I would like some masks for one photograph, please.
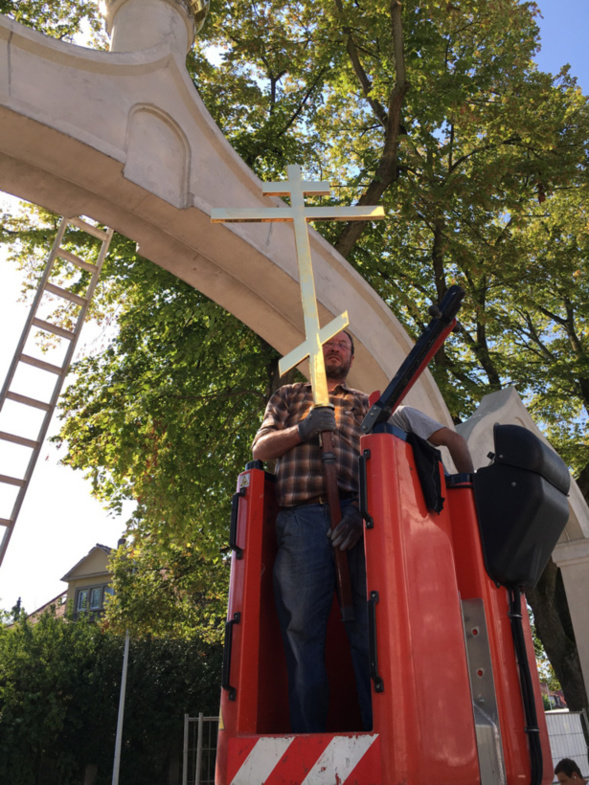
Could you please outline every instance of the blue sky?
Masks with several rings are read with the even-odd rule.
[[[570,63],[572,75],[576,75],[585,95],[589,94],[589,57],[587,43],[587,37],[589,30],[589,0],[540,0],[538,4],[543,17],[538,20],[541,31],[542,48],[536,59],[541,69],[556,74],[565,63]]]
[[[25,608],[30,612],[63,591],[66,587],[60,580],[97,542],[114,547],[123,529],[123,519],[110,519],[99,503],[91,498],[88,485],[79,474],[58,464],[60,456],[53,446],[46,444],[43,450],[0,573],[0,608],[8,609],[21,597]],[[570,63],[572,74],[576,76],[584,93],[589,95],[589,58],[586,40],[589,29],[589,0],[546,0],[539,3],[543,17],[539,19],[542,48],[536,60],[542,70],[557,73],[565,63]],[[3,330],[3,339],[0,343],[0,377],[3,381],[26,315],[24,306],[16,304],[20,290],[20,277],[11,266],[0,261],[0,324]],[[94,340],[91,325],[84,328],[81,344]]]

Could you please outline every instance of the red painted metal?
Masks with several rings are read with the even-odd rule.
[[[216,785],[238,785],[247,771],[249,785],[300,785],[326,749],[336,759],[349,747],[363,753],[340,785],[381,785],[381,746],[377,734],[357,733],[361,723],[355,692],[352,666],[340,612],[335,601],[329,624],[326,652],[332,697],[328,721],[329,733],[291,736],[289,729],[286,673],[283,650],[274,604],[272,584],[272,568],[275,552],[274,520],[276,514],[272,478],[261,469],[250,469],[239,476],[238,489],[241,493],[237,518],[236,543],[242,551],[242,558],[232,555],[232,570],[227,619],[232,622],[239,613],[239,620],[232,625],[232,652],[229,683],[236,693],[231,701],[229,690],[222,690],[216,771]],[[276,759],[269,779],[264,773],[264,753],[271,762],[283,746],[285,755]],[[314,784],[335,785],[327,769],[321,774],[315,774]],[[251,780],[251,767],[257,772]]]
[[[374,726],[371,733],[359,732],[360,722],[349,652],[338,609],[334,606],[328,631],[327,656],[331,701],[328,733],[298,736],[289,733],[286,671],[272,588],[272,570],[275,552],[274,522],[277,511],[272,477],[260,469],[248,469],[238,479],[239,503],[235,541],[243,556],[233,555],[228,614],[233,639],[228,685],[222,692],[216,785],[474,785],[480,784],[478,759],[460,599],[482,598],[485,610],[508,785],[529,785],[530,769],[524,717],[504,588],[499,590],[487,576],[482,559],[471,485],[448,489],[440,475],[446,503],[439,516],[426,510],[409,444],[394,434],[378,433],[362,437],[366,469],[366,501],[373,525],[365,531],[368,582],[367,596],[372,599],[376,621],[377,669],[384,689],[373,691]],[[534,684],[546,766],[543,785],[550,783],[551,761],[538,684]],[[529,655],[534,673],[533,649],[528,628]]]
[[[372,434],[362,438],[362,450],[366,457],[367,506],[374,523],[365,535],[369,595],[378,591],[378,602],[376,606],[378,667],[385,689],[373,696],[374,727],[386,741],[387,754],[383,758],[383,783],[474,785],[480,781],[460,603],[454,568],[450,516],[445,508],[439,516],[426,510],[409,444],[391,434]]]

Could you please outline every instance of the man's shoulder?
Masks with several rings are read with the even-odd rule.
[[[297,390],[305,388],[311,389],[311,385],[308,381],[306,382],[298,382],[287,384],[285,384],[278,388],[280,390]]]
[[[286,384],[281,386],[277,388],[276,392],[284,392],[286,393],[303,391],[308,389],[310,392],[311,388],[311,384],[308,382],[296,382],[298,383]]]
[[[303,397],[307,395],[312,395],[311,385],[307,382],[296,382],[298,383],[286,384],[281,386],[275,390],[271,397],[272,398],[277,398],[287,400],[294,398]]]
[[[436,431],[444,427],[442,424],[423,412],[410,406],[403,405],[398,407],[391,416],[389,421],[394,425],[409,433],[414,433],[422,438],[426,440]]]

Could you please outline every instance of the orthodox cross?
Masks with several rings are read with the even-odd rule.
[[[347,311],[339,315],[322,328],[320,327],[313,274],[307,222],[319,220],[371,220],[384,218],[383,207],[305,207],[304,194],[328,195],[330,191],[329,183],[324,181],[318,182],[303,181],[300,166],[291,164],[287,168],[287,181],[264,183],[262,189],[263,195],[290,196],[290,206],[259,208],[211,209],[211,222],[293,222],[294,226],[305,330],[305,341],[279,361],[279,371],[282,375],[308,357],[314,404],[318,406],[329,405],[329,399],[322,345],[348,326],[349,322]]]

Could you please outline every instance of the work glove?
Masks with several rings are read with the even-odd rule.
[[[353,504],[348,504],[341,521],[336,527],[328,532],[328,536],[330,539],[334,548],[338,548],[343,551],[353,548],[359,540],[363,533],[363,518],[359,509]]]
[[[298,425],[299,438],[303,441],[307,441],[317,436],[319,433],[327,431],[334,431],[336,427],[334,411],[331,406],[322,406],[312,408],[306,418],[301,421]]]

